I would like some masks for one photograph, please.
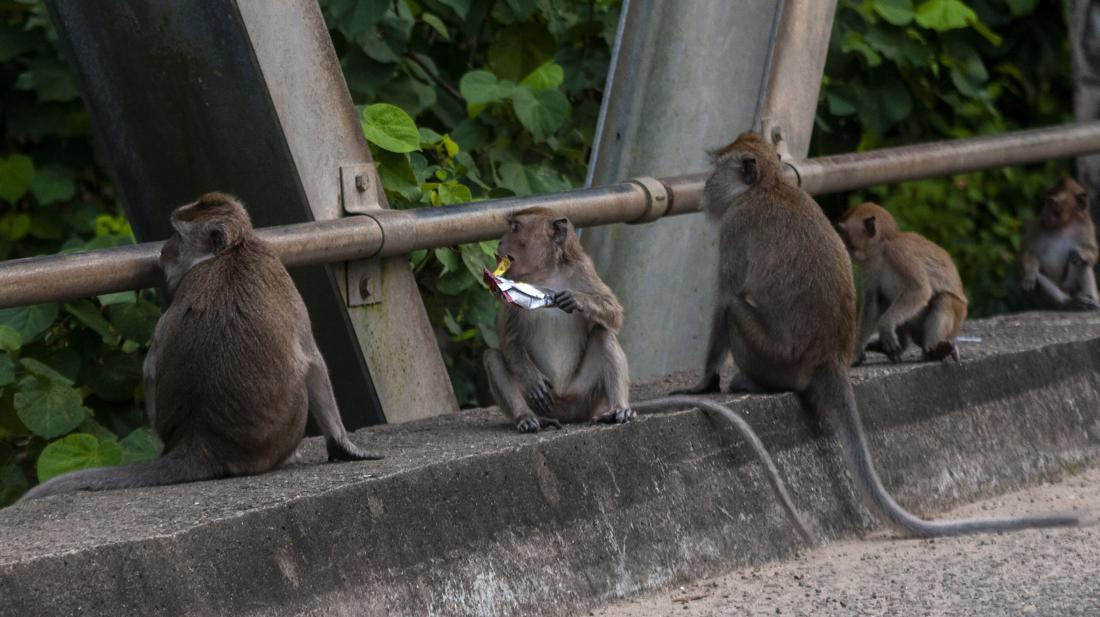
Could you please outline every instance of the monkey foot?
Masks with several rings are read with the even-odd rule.
[[[370,452],[359,447],[349,440],[333,441],[327,444],[328,462],[341,461],[379,460],[384,458],[384,455]]]
[[[1068,301],[1066,306],[1069,310],[1082,311],[1100,310],[1100,307],[1095,300],[1087,296],[1078,296],[1072,298]]]
[[[956,362],[960,362],[959,352],[957,346],[952,341],[942,341],[930,349],[924,350],[923,357],[924,361],[941,361],[945,360],[949,357],[955,360]]]
[[[669,393],[671,395],[692,395],[716,393],[720,392],[720,376],[716,373],[709,378],[705,378],[702,382],[691,388],[675,390]]]
[[[636,418],[636,412],[629,408],[623,408],[619,409],[613,409],[592,418],[592,422],[595,423],[622,424],[631,421]]]
[[[560,421],[554,418],[533,415],[524,417],[517,422],[516,427],[517,431],[524,433],[537,433],[541,429],[552,427],[556,429],[561,429],[561,425]]]

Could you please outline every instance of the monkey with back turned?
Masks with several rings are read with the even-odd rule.
[[[868,202],[852,207],[837,224],[840,235],[852,258],[861,265],[863,299],[861,303],[858,334],[854,351],[857,365],[863,361],[866,350],[880,351],[897,363],[911,340],[921,347],[924,360],[959,359],[955,339],[967,314],[967,300],[959,274],[949,254],[939,246],[919,234],[901,231],[892,215],[881,206]],[[877,329],[879,337],[876,345],[869,346],[868,341]]]
[[[1023,240],[1021,261],[1023,270],[1022,288],[1034,296],[1040,304],[1050,308],[1074,310],[1095,310],[1100,308],[1100,298],[1093,268],[1097,262],[1097,246],[1095,229],[1090,214],[1090,200],[1086,191],[1071,178],[1065,177],[1045,194],[1041,212]]]
[[[307,413],[312,414],[323,432],[330,460],[366,460],[382,458],[352,443],[341,421],[324,360],[316,345],[305,306],[290,277],[272,248],[254,234],[247,212],[233,197],[211,192],[171,213],[173,235],[165,244],[159,258],[172,302],[157,323],[144,366],[146,406],[150,422],[165,446],[162,455],[155,460],[118,467],[80,470],[54,478],[32,489],[23,499],[33,499],[64,492],[162,485],[267,472],[281,465],[295,450],[304,435]]]
[[[718,392],[720,383],[718,371],[727,354],[732,354],[740,373],[730,385],[731,392],[795,392],[811,410],[834,417],[840,440],[858,488],[875,513],[909,536],[927,537],[1034,527],[1075,525],[1077,517],[1061,516],[972,519],[938,522],[923,520],[901,507],[884,488],[872,462],[848,373],[856,341],[856,303],[851,264],[843,244],[814,200],[805,192],[784,181],[776,147],[755,133],[744,133],[731,144],[714,153],[714,170],[704,185],[704,209],[721,223],[718,294],[702,381],[685,393]]]

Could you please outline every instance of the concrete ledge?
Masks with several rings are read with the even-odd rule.
[[[377,427],[355,434],[389,456],[381,462],[307,465],[256,477],[178,486],[55,497],[0,511],[0,615],[512,615],[568,615],[601,601],[792,554],[801,548],[764,481],[735,436],[693,411],[651,417],[620,427],[574,427],[533,437],[516,434],[489,409],[401,425]],[[1081,469],[1100,453],[1100,316],[1035,313],[969,323],[965,333],[983,337],[983,343],[963,344],[964,364],[873,365],[856,370],[857,393],[883,480],[908,507],[924,514]],[[855,499],[829,429],[820,430],[790,395],[729,398],[763,436],[808,518],[827,539],[864,535],[877,527]],[[639,397],[664,392],[676,379],[637,387]],[[321,461],[321,445],[313,441],[311,455]]]

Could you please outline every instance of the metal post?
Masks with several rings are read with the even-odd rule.
[[[1075,118],[1079,121],[1088,121],[1100,118],[1100,0],[1073,0],[1066,14],[1072,62]],[[1093,195],[1092,214],[1094,220],[1100,221],[1100,155],[1081,156],[1077,161],[1077,179]]]
[[[257,228],[341,217],[341,166],[370,166],[370,156],[319,10],[314,0],[192,0],[91,3],[80,0],[48,0],[51,17],[65,46],[97,128],[98,141],[112,169],[137,237],[144,241],[167,237],[169,210],[209,190],[233,192],[246,204]],[[407,263],[396,261],[382,265],[380,304],[349,308],[343,267],[312,266],[291,273],[309,308],[317,340],[327,361],[345,422],[350,428],[381,421],[399,421],[456,409],[454,396]],[[360,206],[385,206],[367,197]],[[149,248],[137,247],[134,256]]]
[[[706,151],[726,144],[742,131],[761,128],[762,118],[779,127],[792,153],[804,156],[814,112],[803,103],[816,101],[835,0],[744,0],[737,2],[664,2],[660,0],[626,0],[589,171],[588,185],[606,184],[639,175],[668,176],[707,168]],[[714,265],[717,254],[717,230],[710,222],[695,217],[649,226],[635,227],[617,226],[585,232],[581,238],[596,262],[601,275],[629,308],[620,338],[629,358],[632,379],[642,379],[679,370],[696,370],[701,366],[714,303]]]

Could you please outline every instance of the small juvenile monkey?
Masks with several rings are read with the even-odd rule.
[[[842,217],[837,229],[853,259],[861,264],[863,296],[854,356],[857,364],[862,363],[867,349],[874,349],[886,354],[893,362],[898,362],[911,340],[922,348],[924,360],[959,359],[955,339],[967,312],[967,301],[958,272],[949,254],[939,246],[916,233],[901,232],[890,212],[875,204],[869,202],[853,207]],[[866,344],[877,329],[879,337],[877,347],[871,348]]]
[[[1025,291],[1035,293],[1039,302],[1054,308],[1076,310],[1092,310],[1100,308],[1100,298],[1093,268],[1097,261],[1097,245],[1094,225],[1090,215],[1090,200],[1086,191],[1071,178],[1066,177],[1047,191],[1039,217],[1024,238],[1022,259],[1023,273],[1022,286]]]
[[[709,214],[721,220],[718,297],[702,382],[686,393],[703,393],[719,391],[719,369],[727,353],[731,353],[741,373],[730,386],[731,391],[758,392],[794,391],[811,410],[834,417],[841,443],[857,484],[871,508],[893,526],[912,536],[928,537],[1032,527],[1075,525],[1079,520],[1072,516],[1024,517],[933,522],[920,519],[897,504],[882,484],[871,459],[848,372],[856,340],[856,301],[850,261],[843,244],[814,200],[805,192],[785,182],[775,147],[755,133],[746,133],[713,154],[715,168],[704,188],[703,205]]]
[[[325,436],[329,460],[366,460],[383,458],[362,449],[350,440],[340,418],[324,360],[316,345],[305,306],[284,266],[269,245],[254,234],[247,212],[232,196],[209,192],[194,203],[179,207],[170,215],[174,233],[161,250],[160,263],[173,301],[157,323],[143,369],[149,420],[164,444],[163,454],[156,460],[119,467],[88,469],[59,476],[32,489],[23,499],[33,499],[64,492],[162,485],[267,472],[286,461],[303,437],[308,413],[312,413]]]
[[[545,208],[531,208],[508,219],[509,228],[500,241],[497,253],[510,259],[508,278],[556,290],[554,306],[530,311],[505,303],[498,313],[499,350],[488,349],[483,357],[491,392],[502,412],[514,421],[519,432],[536,432],[549,426],[560,427],[560,422],[594,421],[608,423],[625,423],[636,417],[629,405],[627,360],[616,336],[622,322],[622,307],[610,289],[599,279],[591,260],[584,251],[570,222]]]

